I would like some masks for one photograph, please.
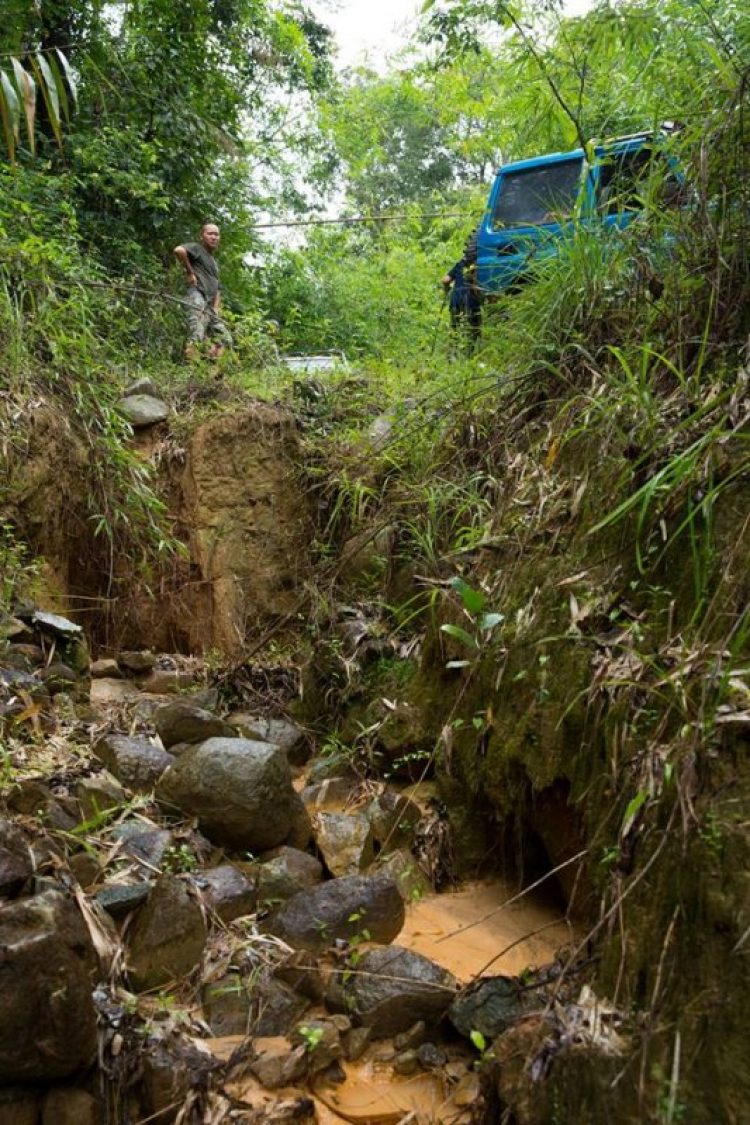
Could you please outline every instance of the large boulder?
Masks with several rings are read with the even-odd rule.
[[[189,699],[180,698],[158,708],[153,717],[154,724],[163,744],[167,749],[180,743],[194,744],[213,738],[230,738],[237,737],[237,731],[222,719]]]
[[[452,974],[421,954],[397,946],[370,949],[359,958],[355,969],[334,974],[326,998],[329,1009],[345,1012],[358,1023],[371,1029],[373,1038],[386,1038],[404,1032],[417,1021],[423,1021],[427,1027],[434,1027],[444,1016],[456,994],[458,983]]]
[[[111,733],[100,738],[94,746],[94,754],[121,783],[135,792],[142,793],[150,792],[166,769],[173,763],[175,757],[144,738],[131,738],[121,734]]]
[[[128,950],[128,967],[133,987],[138,991],[156,988],[186,976],[199,964],[207,934],[203,911],[185,882],[174,876],[162,876],[136,919]]]
[[[258,894],[255,883],[250,881],[240,869],[230,864],[226,864],[213,868],[205,869],[191,878],[203,896],[205,905],[226,924],[238,918],[255,912],[258,900]]]
[[[275,745],[236,738],[212,738],[185,751],[161,778],[156,791],[159,803],[198,818],[201,829],[212,842],[239,851],[266,851],[286,841],[299,815],[301,803],[292,786],[289,763],[283,751]]]
[[[403,926],[405,915],[404,904],[394,880],[388,874],[370,877],[352,876],[335,879],[299,893],[278,909],[266,920],[265,928],[285,941],[294,948],[320,952],[338,939],[348,941],[367,930],[372,941],[387,943],[397,936]]]
[[[96,964],[96,957],[87,928],[77,907],[57,891],[50,891],[0,907],[0,1083],[46,1081],[66,1077],[90,1065],[96,1056],[97,1026],[92,994]]]

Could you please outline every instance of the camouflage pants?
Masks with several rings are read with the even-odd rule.
[[[217,314],[207,299],[195,286],[190,286],[187,291],[186,299],[187,305],[186,310],[188,325],[188,343],[200,343],[207,337],[220,344],[227,347],[232,347],[232,338],[225,324]]]

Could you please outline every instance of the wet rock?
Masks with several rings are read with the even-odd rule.
[[[335,877],[359,874],[374,861],[374,856],[372,826],[368,817],[364,816],[328,812],[315,814],[313,825],[316,843],[329,871]]]
[[[367,1027],[360,1027],[356,1028],[352,1028],[344,1034],[343,1039],[344,1054],[347,1061],[355,1061],[361,1057],[371,1042],[372,1036],[371,1029]]]
[[[278,1037],[259,1038],[254,1041],[254,1056],[249,1065],[250,1072],[268,1089],[277,1089],[295,1084],[306,1076],[308,1068],[308,1059],[305,1047],[291,1047],[287,1040]]]
[[[270,1037],[288,1034],[309,1006],[309,1000],[296,992],[268,970],[264,970],[252,990],[253,1008],[253,1018],[250,1032],[255,1036]]]
[[[41,1106],[41,1095],[38,1090],[19,1086],[0,1088],[0,1125],[39,1125]]]
[[[32,855],[26,837],[8,820],[0,817],[0,899],[14,897],[29,887],[33,871]]]
[[[242,738],[272,743],[281,747],[287,755],[291,765],[300,766],[306,763],[310,755],[310,747],[304,730],[287,719],[255,717],[244,713],[236,713],[228,717],[229,723]]]
[[[123,669],[130,673],[141,675],[151,671],[155,664],[156,658],[152,652],[146,651],[125,651],[120,653],[117,659],[117,664],[119,669]]]
[[[339,1021],[343,1018],[334,1016],[329,1018],[308,1019],[299,1024],[292,1032],[290,1037],[294,1046],[302,1046],[307,1050],[309,1057],[309,1074],[317,1074],[343,1057],[345,1053],[341,1035],[350,1029],[350,1021],[346,1017],[343,1026]]]
[[[427,1042],[420,1045],[416,1050],[416,1055],[420,1066],[424,1069],[429,1070],[442,1068],[447,1063],[447,1055],[443,1050],[431,1042]]]
[[[160,878],[135,922],[128,951],[128,967],[133,987],[138,991],[159,987],[189,974],[200,962],[206,937],[206,926],[201,908],[189,891],[187,884],[175,876],[166,875]]]
[[[394,1048],[398,1051],[402,1051],[409,1050],[421,1045],[426,1039],[428,1034],[425,1022],[421,1020],[415,1023],[405,1031],[394,1037]]]
[[[11,646],[10,653],[20,655],[26,663],[27,667],[34,667],[42,664],[44,660],[44,652],[40,646],[35,644],[19,643],[15,643]]]
[[[110,733],[99,739],[93,749],[95,755],[125,786],[137,793],[146,793],[152,791],[163,772],[175,761],[174,756],[161,749],[146,739],[132,738],[116,733]]]
[[[78,685],[78,675],[72,668],[61,662],[55,662],[41,672],[41,678],[49,690],[50,695],[54,696],[62,692],[66,692]]]
[[[211,1055],[191,1045],[178,1040],[170,1044],[158,1043],[151,1046],[141,1054],[140,1063],[142,1067],[146,1109],[145,1119],[152,1125],[168,1125],[175,1120],[177,1109],[182,1106],[191,1090],[206,1088],[210,1073],[220,1065]]]
[[[338,939],[349,941],[366,927],[373,941],[385,943],[395,938],[403,926],[405,914],[403,901],[392,878],[386,875],[368,877],[352,876],[335,879],[299,893],[276,911],[265,921],[264,928],[280,937],[294,948],[321,951]]]
[[[203,1016],[215,1037],[236,1036],[236,1035],[249,1036],[253,1018],[253,1002],[245,980],[237,973],[228,973],[202,987],[201,1004]]]
[[[393,1063],[393,1070],[398,1074],[402,1076],[410,1076],[416,1073],[419,1068],[419,1063],[416,1051],[410,1050],[404,1052],[397,1056]]]
[[[262,863],[258,869],[257,891],[258,901],[266,904],[286,901],[304,889],[314,886],[322,881],[323,867],[316,858],[298,849],[283,846]]]
[[[91,995],[96,959],[87,928],[77,908],[61,894],[51,891],[0,907],[0,948],[4,951],[0,963],[0,1082],[48,1081],[66,1077],[91,1064],[96,1055],[97,1037],[96,1017]]]
[[[86,851],[82,851],[69,857],[68,863],[71,873],[81,887],[86,888],[98,880],[102,873],[102,867],[97,857]]]
[[[304,951],[298,951],[291,954],[279,965],[274,970],[274,976],[287,984],[296,992],[317,1004],[322,1003],[325,992],[325,987],[321,967],[317,959]]]
[[[105,810],[116,808],[123,805],[127,802],[127,795],[118,780],[105,770],[98,774],[80,779],[76,782],[75,793],[80,805],[84,821],[93,821],[98,819]]]
[[[99,904],[113,919],[118,921],[126,917],[141,906],[147,899],[154,885],[153,881],[143,881],[135,883],[118,883],[106,884],[96,892],[96,900]]]
[[[371,1028],[373,1038],[386,1038],[407,1030],[414,1022],[415,1016],[429,1027],[434,1027],[444,1015],[455,995],[457,983],[452,974],[417,952],[394,946],[367,950],[357,961],[357,972],[345,978],[346,974],[338,973],[332,979],[327,995],[328,1006],[333,1010],[345,1011],[358,1022]]]
[[[273,745],[236,738],[212,738],[189,749],[165,772],[157,786],[157,800],[166,807],[176,807],[186,814],[197,817],[202,830],[212,842],[237,850],[264,851],[284,842],[289,835],[302,803],[292,788],[289,764],[283,751]]]
[[[16,697],[24,708],[28,705],[20,698],[19,693],[24,692],[34,701],[45,700],[49,698],[49,689],[40,679],[29,673],[20,670],[7,667],[0,667],[0,702],[8,703]]]
[[[465,1037],[470,1038],[472,1031],[478,1031],[489,1041],[506,1030],[522,1016],[524,1011],[517,979],[510,977],[498,976],[490,978],[483,978],[461,992],[451,1005],[448,1014],[451,1023]]]
[[[118,409],[134,429],[145,428],[164,422],[169,417],[169,406],[161,399],[149,394],[136,394],[121,398],[118,404]]]
[[[453,1100],[456,1106],[460,1108],[473,1106],[478,1100],[480,1095],[480,1081],[479,1076],[475,1073],[466,1073],[460,1080],[453,1096]]]
[[[147,821],[130,821],[117,826],[112,833],[113,838],[122,842],[121,855],[132,859],[149,872],[160,869],[167,852],[173,845],[173,836],[171,832],[154,826],[150,827]]]
[[[239,917],[243,917],[254,912],[258,901],[258,892],[254,883],[249,880],[243,872],[233,865],[227,864],[214,868],[205,870],[193,877],[193,881],[200,891],[209,910],[215,912],[223,922],[228,923]]]
[[[257,1110],[250,1110],[243,1113],[241,1125],[315,1125],[319,1121],[316,1111],[315,1104],[312,1098],[303,1095],[295,1098],[282,1098]]]
[[[421,811],[415,802],[389,789],[385,789],[383,793],[376,797],[367,808],[367,815],[371,822],[374,841],[382,851],[392,852],[402,848],[408,848],[412,845],[416,829],[421,817]]]
[[[86,1090],[63,1087],[51,1090],[45,1098],[42,1108],[42,1125],[97,1125],[100,1119],[96,1099]]]
[[[405,849],[400,849],[380,858],[379,856],[371,870],[375,873],[388,873],[395,881],[406,904],[417,901],[433,891],[432,885],[413,854]]]
[[[180,743],[194,744],[212,738],[229,738],[238,737],[235,729],[219,717],[202,708],[190,700],[182,698],[158,708],[153,717],[154,724],[165,748]]]
[[[111,658],[103,658],[91,663],[90,670],[91,677],[96,679],[103,678],[108,678],[117,679],[122,678],[123,673],[117,661]]]

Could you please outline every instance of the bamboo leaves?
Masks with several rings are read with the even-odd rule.
[[[37,95],[40,91],[45,106],[47,119],[58,146],[62,147],[62,124],[69,119],[71,104],[77,104],[77,83],[69,62],[59,49],[46,52],[38,52],[26,60],[11,56],[9,69],[0,70],[0,112],[5,148],[9,161],[13,164],[21,137],[21,119],[23,115],[29,151],[34,155],[36,148],[37,110]]]

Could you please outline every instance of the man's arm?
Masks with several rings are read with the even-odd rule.
[[[179,245],[174,249],[174,253],[184,269],[187,283],[190,287],[197,285],[197,278],[194,272],[186,249],[184,245]]]

